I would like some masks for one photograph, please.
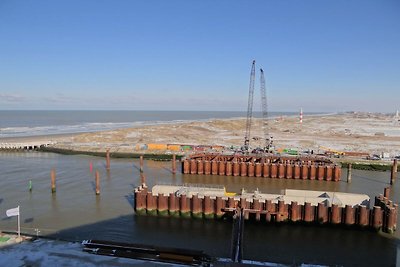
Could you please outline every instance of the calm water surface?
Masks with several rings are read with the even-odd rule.
[[[211,255],[221,257],[229,257],[231,230],[231,223],[227,221],[197,220],[143,216],[135,216],[133,209],[133,190],[140,182],[137,159],[112,159],[111,172],[106,172],[104,158],[85,156],[69,156],[50,153],[26,152],[13,153],[0,151],[0,229],[6,231],[16,231],[16,218],[5,218],[5,210],[21,205],[21,226],[23,232],[33,234],[37,228],[41,234],[69,240],[100,239],[196,249],[202,250]],[[342,228],[263,224],[246,222],[244,237],[244,258],[249,259],[290,264],[307,263],[352,266],[390,266],[395,264],[400,230],[392,236],[386,234]],[[170,162],[145,161],[145,173],[149,187],[157,183],[174,184],[190,183],[225,186],[228,191],[240,192],[241,188],[273,193],[286,188],[338,191],[368,194],[373,199],[375,195],[383,193],[384,187],[388,186],[390,172],[373,172],[353,170],[353,183],[339,182],[288,180],[256,178],[185,175],[179,173],[173,176],[170,170]],[[94,174],[89,171],[89,162],[100,172],[101,182],[101,194],[96,196],[94,190]],[[51,194],[50,183],[50,171],[54,167],[57,171],[57,194]],[[400,181],[392,189],[395,203],[399,203]],[[32,180],[33,190],[29,193],[28,186],[29,180]],[[346,173],[344,169],[343,179]]]

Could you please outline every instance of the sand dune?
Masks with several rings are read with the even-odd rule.
[[[294,148],[302,150],[324,150],[328,148],[340,151],[353,151],[373,153],[389,153],[394,156],[400,154],[400,123],[391,116],[383,114],[357,113],[346,113],[346,114],[315,116],[304,116],[302,125],[296,117],[282,117],[269,120],[269,133],[273,136],[275,148]],[[126,152],[132,152],[136,144],[162,143],[169,144],[178,144],[239,146],[243,145],[246,119],[242,118],[235,119],[217,119],[208,121],[194,122],[170,123],[158,125],[81,134],[59,139],[56,147],[79,150],[102,151],[109,146],[113,151]],[[263,140],[262,120],[253,118],[251,133],[251,146],[255,147],[262,145]]]

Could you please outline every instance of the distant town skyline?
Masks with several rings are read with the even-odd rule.
[[[282,111],[327,112],[362,111],[394,113],[400,109],[400,1],[303,1],[160,1],[7,1],[0,1],[0,110],[71,110],[188,110],[211,111],[245,111],[247,107],[248,87],[252,59],[256,60],[257,67],[254,110],[260,110],[259,68],[264,68],[269,111]]]

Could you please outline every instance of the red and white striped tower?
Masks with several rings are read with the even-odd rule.
[[[303,120],[303,111],[301,107],[300,112],[300,124],[302,124]]]

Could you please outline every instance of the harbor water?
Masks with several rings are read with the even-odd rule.
[[[0,152],[0,231],[16,231],[17,221],[15,217],[6,218],[5,210],[19,206],[21,211],[21,232],[69,240],[97,239],[202,250],[215,257],[230,257],[232,222],[225,221],[175,218],[134,215],[133,189],[140,184],[139,159],[111,159],[111,171],[106,171],[104,158],[79,155],[64,155],[31,151],[29,152]],[[391,235],[364,230],[342,227],[282,224],[267,224],[246,221],[244,231],[244,259],[282,263],[290,265],[304,263],[346,266],[394,266],[397,259],[397,251],[400,235],[400,230]],[[180,167],[176,175],[171,173],[171,162],[159,161],[144,161],[144,172],[149,189],[155,184],[195,184],[209,186],[225,186],[227,191],[239,193],[243,187],[247,191],[259,190],[266,193],[276,193],[285,188],[336,191],[368,194],[371,198],[371,206],[375,195],[382,194],[385,187],[389,186],[390,173],[353,170],[352,183],[346,184],[346,168],[342,173],[342,182],[313,181],[223,176],[188,175],[180,174]],[[391,199],[399,204],[400,180],[391,189]],[[50,170],[56,169],[56,193],[51,193]],[[100,195],[96,195],[94,174],[97,169],[100,174]],[[32,192],[28,189],[31,180]],[[93,167],[93,172],[90,171],[90,163]]]

